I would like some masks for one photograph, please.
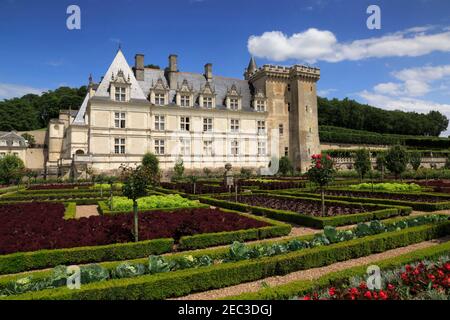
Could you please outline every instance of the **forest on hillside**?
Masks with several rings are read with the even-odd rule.
[[[404,135],[437,136],[447,129],[449,122],[446,116],[437,111],[431,111],[427,114],[412,112],[394,111],[390,111],[362,104],[346,98],[342,100],[336,99],[329,100],[327,99],[318,97],[318,107],[319,125],[326,126],[342,127],[357,130],[361,130],[379,133],[397,134]]]
[[[49,120],[53,118],[58,118],[59,110],[72,108],[74,110],[80,107],[87,92],[87,88],[84,86],[79,88],[61,87],[53,91],[46,92],[41,95],[29,94],[25,95],[20,98],[16,98],[0,101],[0,131],[8,131],[12,130],[23,131],[39,129],[47,126]]]
[[[385,110],[362,104],[350,99],[328,99],[318,97],[319,126],[331,126],[382,133],[409,135],[438,136],[447,129],[449,121],[444,115],[437,111],[430,111],[427,115],[414,112],[392,111]],[[0,101],[0,131],[8,131],[12,130],[23,131],[39,129],[47,126],[49,119],[57,118],[61,109],[70,109],[74,110],[79,108],[86,94],[87,88],[83,86],[78,88],[61,87],[53,91],[46,92],[41,95],[28,94],[20,98],[16,98]]]

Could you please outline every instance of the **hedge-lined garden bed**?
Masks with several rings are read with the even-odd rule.
[[[413,208],[414,210],[427,211],[434,211],[450,209],[450,196],[446,195],[439,195],[431,193],[408,193],[394,192],[390,193],[374,191],[375,192],[349,190],[345,189],[327,189],[325,192],[327,200],[337,200],[362,203],[370,203],[390,205],[408,206]],[[297,190],[288,190],[280,191],[281,194],[288,195],[292,195],[302,197],[315,197],[319,198],[320,194],[315,192],[299,189]]]
[[[292,227],[282,223],[227,210],[203,208],[178,210],[173,212],[155,211],[139,214],[139,221],[140,242],[132,243],[132,215],[120,215],[111,217],[97,216],[73,220],[76,208],[74,202],[65,206],[61,203],[45,203],[24,203],[0,205],[0,252],[0,274],[42,268],[67,263],[83,263],[143,257],[147,255],[172,251],[174,243],[178,242],[178,249],[204,248],[212,245],[227,244],[235,241],[256,240],[271,237],[288,235]]]
[[[317,213],[317,208],[320,208],[320,200],[312,198],[302,198],[290,196],[279,196],[271,194],[259,194],[257,195],[242,195],[238,198],[238,202],[234,202],[235,199],[219,197],[215,198],[205,197],[200,198],[201,202],[220,207],[247,212],[268,217],[272,219],[293,223],[314,228],[322,228],[326,226],[339,226],[377,219],[385,219],[391,217],[402,215],[408,215],[412,211],[410,207],[390,206],[346,202],[342,201],[326,201],[326,207],[339,207],[349,209],[354,208],[355,213],[345,213],[340,215],[328,217],[315,216],[307,212],[296,212],[289,210],[274,209],[275,206],[269,207],[258,206],[271,199],[275,199],[284,209],[289,209],[289,204],[293,204],[292,209],[294,209],[296,203],[310,205]],[[251,200],[256,198],[262,202],[246,201],[247,197]]]
[[[312,292],[326,288],[334,287],[342,284],[350,286],[349,279],[361,276],[367,276],[367,268],[374,263],[350,268],[340,271],[331,273],[314,280],[304,280],[294,281],[286,284],[268,288],[264,288],[256,292],[239,294],[235,296],[229,296],[223,299],[230,300],[283,300],[306,296]],[[393,258],[386,259],[381,261],[377,261],[376,265],[380,267],[382,273],[420,261],[427,260],[433,260],[449,254],[450,250],[450,241],[442,244],[428,248],[418,250]]]
[[[100,299],[163,299],[171,297],[182,296],[190,293],[229,286],[244,282],[253,281],[276,275],[282,275],[296,271],[330,264],[341,261],[364,256],[444,236],[450,234],[450,221],[433,225],[427,225],[409,228],[404,230],[380,234],[330,245],[317,247],[264,258],[246,260],[177,271],[138,276],[131,278],[117,279],[101,282],[96,282],[84,285],[78,290],[71,290],[64,287],[27,293],[20,295],[6,297],[6,299]]]

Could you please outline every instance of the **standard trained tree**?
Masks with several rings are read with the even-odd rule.
[[[395,179],[398,179],[401,174],[406,170],[409,158],[405,148],[399,145],[398,145],[391,147],[388,151],[386,157],[386,165],[387,169],[395,175]]]
[[[355,162],[354,164],[355,168],[359,175],[361,181],[363,180],[365,175],[371,170],[370,153],[368,150],[363,148],[356,151],[354,160]]]
[[[376,160],[377,170],[380,171],[381,182],[384,178],[384,174],[386,166],[386,154],[383,152],[381,152],[377,154]]]
[[[333,167],[333,161],[329,155],[324,156],[321,154],[316,154],[312,156],[313,164],[307,173],[309,180],[319,185],[321,194],[321,206],[322,216],[325,216],[325,187],[333,180],[333,176],[335,171]]]
[[[279,170],[278,172],[285,176],[288,174],[293,172],[293,167],[291,162],[288,157],[284,156],[280,158],[279,163]]]
[[[146,195],[147,193],[147,177],[146,168],[139,166],[134,169],[133,168],[125,167],[123,169],[124,184],[122,188],[123,195],[129,199],[133,201],[134,225],[134,232],[133,232],[136,243],[139,239],[138,234],[138,210],[137,199]]]

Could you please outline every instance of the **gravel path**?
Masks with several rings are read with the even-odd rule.
[[[336,263],[327,266],[305,270],[295,272],[282,276],[276,276],[224,288],[197,293],[174,299],[177,300],[207,300],[223,298],[236,295],[247,292],[254,292],[261,289],[263,283],[272,287],[299,280],[311,280],[316,279],[329,273],[338,271],[353,267],[374,263],[378,261],[402,255],[413,251],[430,247],[449,241],[450,241],[450,236],[447,237],[419,243],[404,247],[390,250],[381,253],[373,254],[368,256]]]
[[[96,216],[99,215],[97,208],[99,206],[95,205],[77,205],[76,209],[76,213],[75,218],[78,219],[84,217]]]

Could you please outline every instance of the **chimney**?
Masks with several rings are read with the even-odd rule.
[[[168,80],[170,89],[174,90],[177,89],[178,74],[177,59],[177,55],[173,54],[172,54],[170,55],[169,56],[169,65],[167,70],[168,76]]]
[[[212,65],[211,63],[207,63],[206,65],[205,63],[204,70],[204,75],[206,79],[208,82],[212,80]]]
[[[136,54],[135,57],[135,65],[134,69],[135,73],[135,76],[138,81],[144,81],[144,55],[142,54]]]

